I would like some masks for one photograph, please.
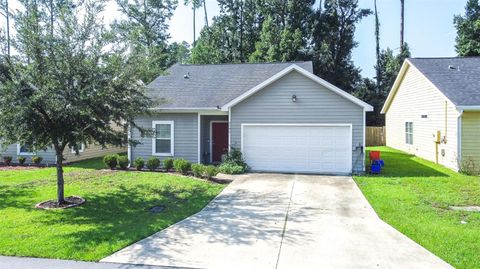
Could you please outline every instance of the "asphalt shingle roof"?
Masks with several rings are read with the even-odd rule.
[[[147,95],[155,101],[163,101],[160,106],[162,108],[213,108],[218,106],[222,106],[291,65],[295,64],[311,73],[313,68],[312,62],[286,62],[284,63],[235,64],[192,65],[188,65],[176,64],[167,70],[167,75],[161,76],[157,78],[147,86]],[[187,74],[188,78],[184,78]]]
[[[480,57],[453,57],[451,58],[412,58],[408,60],[424,75],[448,98],[457,106],[475,106],[480,105]]]

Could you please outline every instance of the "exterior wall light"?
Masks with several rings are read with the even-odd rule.
[[[292,102],[296,102],[297,100],[297,99],[296,95],[292,95]]]

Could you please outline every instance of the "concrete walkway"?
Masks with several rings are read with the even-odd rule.
[[[53,259],[32,258],[26,257],[18,257],[0,256],[0,269],[168,269],[168,268],[172,269],[172,267],[166,267],[142,265],[110,263],[83,262],[67,260]],[[174,269],[180,269],[179,267]]]
[[[356,185],[351,177],[271,174],[248,174],[237,179],[201,212],[158,233],[134,244],[102,260],[106,262],[128,263],[200,268],[401,268],[453,268],[379,219]]]

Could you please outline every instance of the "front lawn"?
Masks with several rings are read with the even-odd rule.
[[[480,268],[480,213],[472,212],[461,212],[448,209],[451,205],[465,206],[470,205],[480,205],[480,177],[466,176],[430,162],[387,147],[375,147],[368,150],[380,150],[385,162],[385,166],[381,175],[375,175],[355,176],[354,178],[360,188],[379,216],[385,221],[456,268]]]
[[[99,260],[118,250],[169,226],[199,211],[225,187],[225,186],[186,177],[162,173],[134,172],[100,170],[98,164],[102,160],[96,159],[73,164],[65,169],[65,196],[78,195],[86,199],[87,203],[79,207],[62,210],[42,210],[33,208],[36,203],[56,197],[56,179],[55,168],[47,168],[31,170],[20,170],[0,171],[0,255],[29,256],[94,261]],[[148,209],[158,205],[165,206],[164,211],[156,214],[150,213]]]

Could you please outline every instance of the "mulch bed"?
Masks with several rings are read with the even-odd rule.
[[[85,203],[85,199],[82,198],[78,196],[70,196],[65,198],[65,202],[64,204],[60,204],[55,200],[50,200],[39,203],[35,206],[36,208],[43,209],[64,209],[79,206]]]
[[[34,169],[43,168],[42,166],[8,166],[0,165],[0,171],[17,170],[30,170]]]

